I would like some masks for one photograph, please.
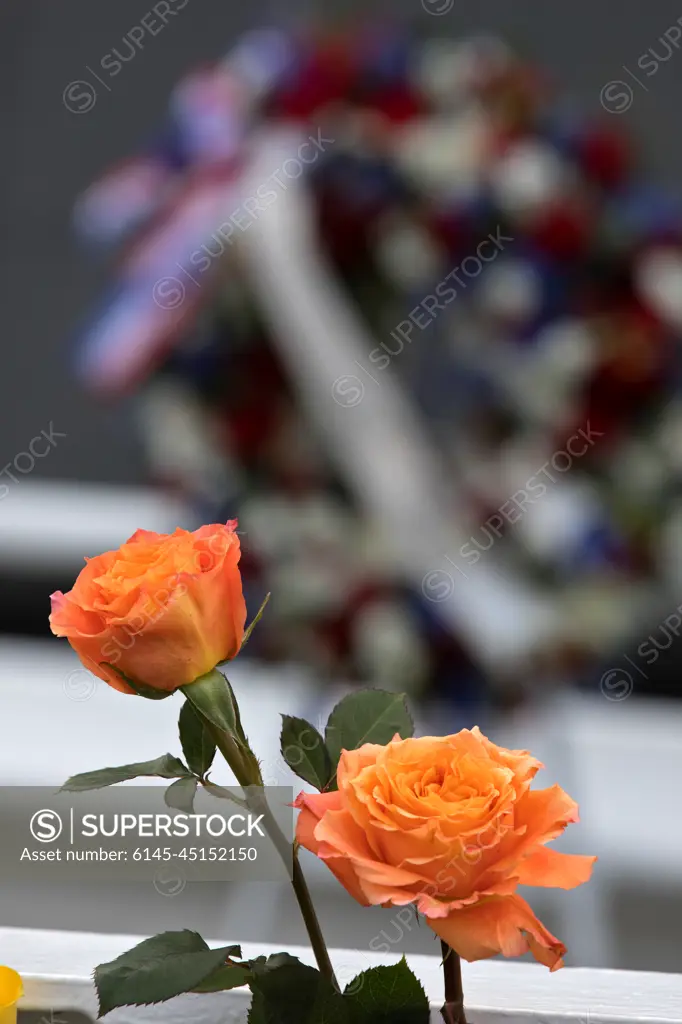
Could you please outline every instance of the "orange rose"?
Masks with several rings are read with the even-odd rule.
[[[244,632],[246,612],[238,566],[240,546],[235,520],[225,525],[206,525],[191,533],[180,528],[168,536],[139,529],[120,549],[88,559],[69,594],[53,593],[50,623],[53,634],[66,637],[86,668],[121,692],[134,693],[105,663],[111,664],[135,681],[160,690],[172,691],[214,669],[219,662],[232,658],[239,652]]]
[[[295,804],[301,811],[297,825],[298,842],[324,860],[352,896],[364,905],[399,906],[414,903],[432,929],[467,961],[480,960],[499,953],[513,957],[530,950],[536,959],[555,970],[563,965],[564,945],[541,924],[528,904],[515,892],[519,884],[571,888],[588,880],[595,857],[561,854],[544,845],[561,833],[569,822],[578,821],[577,804],[558,786],[532,792],[529,785],[542,764],[525,751],[511,751],[494,745],[476,728],[444,738],[395,739],[385,746],[369,744],[342,753],[337,773],[339,791],[312,795],[301,793]]]

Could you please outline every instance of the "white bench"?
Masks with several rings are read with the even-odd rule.
[[[473,1024],[645,1024],[678,1024],[682,1018],[682,975],[567,968],[551,975],[543,966],[514,963],[483,962],[463,965],[463,980],[468,1020]],[[90,975],[97,963],[109,961],[139,941],[139,936],[110,935],[5,929],[0,929],[0,961],[15,967],[25,979],[25,995],[21,1007],[58,1016],[59,1011],[74,1010],[96,1017],[96,999]],[[183,996],[159,1007],[116,1010],[105,1019],[113,1024],[246,1024],[249,993],[243,989],[209,996]],[[442,973],[437,957],[415,956],[408,961],[421,980],[432,1003],[432,1024],[443,1024],[438,1009],[442,1002]],[[332,950],[332,961],[344,982],[369,967],[396,962],[398,957],[344,950]],[[242,945],[245,958],[277,952],[278,946]],[[304,962],[313,963],[308,949],[295,948],[288,950]]]

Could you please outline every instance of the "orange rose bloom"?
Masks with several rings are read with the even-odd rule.
[[[88,559],[69,594],[53,593],[50,625],[54,635],[67,637],[85,667],[119,691],[134,693],[117,674],[103,664],[111,664],[133,680],[157,689],[172,691],[214,669],[218,663],[238,654],[244,634],[246,611],[239,570],[240,546],[235,520],[224,525],[206,525],[193,532],[177,529],[169,536],[139,529],[120,549]]]
[[[577,804],[558,786],[532,791],[529,785],[542,764],[525,751],[512,751],[496,746],[476,728],[443,738],[428,737],[402,740],[397,736],[386,747],[370,744],[342,753],[337,774],[339,791],[298,797],[297,841],[325,861],[353,897],[364,905],[399,906],[414,903],[435,932],[466,960],[473,961],[497,955],[516,956],[530,950],[537,960],[554,970],[562,966],[565,946],[540,923],[527,903],[516,892],[518,884],[571,888],[589,879],[595,857],[561,854],[544,845],[561,833],[569,822],[578,821]]]

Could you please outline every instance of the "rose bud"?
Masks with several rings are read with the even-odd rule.
[[[70,592],[52,594],[51,632],[67,638],[85,667],[120,692],[135,693],[119,673],[145,686],[170,692],[197,679],[238,654],[244,634],[246,611],[239,568],[240,546],[235,520],[224,525],[206,525],[191,533],[179,528],[169,535],[139,530],[119,549],[88,559]]]

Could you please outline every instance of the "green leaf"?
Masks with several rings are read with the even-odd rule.
[[[207,718],[220,730],[241,737],[238,725],[239,718],[236,703],[233,692],[225,676],[216,669],[180,688],[195,709]]]
[[[214,670],[189,684],[185,685],[181,689],[200,717],[202,716],[223,734],[219,741],[221,751],[242,786],[263,784],[258,760],[251,750],[243,730],[236,698],[229,682],[219,670]]]
[[[240,798],[234,790],[217,785],[209,781],[203,782],[203,788],[206,793],[213,798],[227,800],[245,809],[249,810],[249,803],[244,799]]]
[[[224,676],[234,710],[237,734],[241,741],[248,747],[248,741],[245,735],[241,720],[239,706],[232,686],[228,678]]]
[[[232,956],[241,956],[238,945],[211,950],[198,933],[187,930],[178,932],[167,932],[145,940],[110,963],[100,965],[96,968],[94,978],[99,1000],[99,1016],[104,1015],[117,1007],[131,1005],[145,1005],[162,1002],[194,989],[208,978]]]
[[[115,666],[110,663],[103,663],[103,667],[115,672],[136,694],[147,699],[156,700],[162,700],[173,695],[173,691],[162,690],[134,680],[122,672]]]
[[[305,965],[285,954],[279,954],[254,973],[254,977],[250,984],[254,996],[248,1018],[248,1024],[352,1024],[344,998],[318,971]]]
[[[216,745],[195,710],[191,701],[186,700],[181,709],[179,719],[179,731],[183,752],[190,770],[202,779],[213,763],[216,751]]]
[[[260,620],[263,614],[271,596],[271,592],[268,592],[265,597],[255,617],[245,632],[241,643],[240,652],[248,642],[255,627]]]
[[[189,776],[189,771],[181,761],[170,754],[165,754],[155,760],[108,768],[80,774],[72,777],[61,787],[61,791],[78,792],[103,788],[140,777],[180,778]]]
[[[252,974],[249,963],[243,964],[232,964],[220,967],[191,990],[195,993],[211,993],[233,989],[247,985],[252,978]]]
[[[179,779],[170,785],[164,795],[165,804],[170,808],[190,814],[194,814],[194,798],[196,794],[198,782],[197,778],[193,777]]]
[[[428,999],[419,981],[409,968],[404,957],[394,966],[380,966],[361,973],[346,988],[344,997],[349,1007],[351,1024],[429,1024],[430,1014]]]
[[[303,719],[282,714],[283,723],[281,734],[281,751],[285,761],[297,775],[321,791],[330,783],[334,776],[334,769],[329,752],[321,735],[310,723]]]
[[[260,974],[274,970],[284,966],[295,966],[301,963],[297,958],[286,952],[281,952],[277,954],[273,954],[268,957],[262,956],[250,962],[254,973]]]
[[[397,732],[402,738],[412,737],[414,730],[414,725],[406,704],[405,695],[376,689],[368,689],[351,693],[340,701],[332,712],[326,725],[325,740],[335,769],[342,750],[354,750],[366,743],[385,744],[391,741]]]
[[[225,967],[221,967],[192,991],[199,993],[207,993],[228,990],[248,984],[253,980],[254,973],[263,969],[267,969],[267,959],[264,955],[253,960],[240,963],[230,964]],[[268,958],[274,962],[278,956],[287,956],[287,954],[279,954]]]

